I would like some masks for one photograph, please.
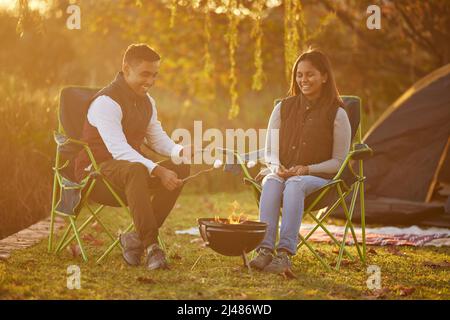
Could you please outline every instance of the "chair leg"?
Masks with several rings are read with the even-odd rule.
[[[96,262],[98,264],[117,246],[120,242],[120,237],[118,237],[108,248]],[[134,226],[134,224],[132,223],[125,229],[124,233],[129,232]]]
[[[50,223],[49,234],[48,243],[48,247],[47,249],[49,253],[52,251],[54,228],[54,221],[56,216],[55,212],[56,200],[57,196],[56,195],[58,188],[58,181],[56,175],[56,171],[54,174],[54,178],[52,194],[52,202],[51,206]]]
[[[62,249],[64,243],[66,239],[69,234],[72,227],[70,224],[69,224],[64,233],[57,246],[55,250],[55,253],[59,253]]]
[[[307,212],[313,219],[316,223],[312,230],[310,230],[308,234],[303,238],[306,242],[318,228],[321,227],[330,237],[335,244],[340,247],[341,243],[335,238],[323,224],[323,221],[330,215],[331,215],[341,202],[341,201],[340,197],[327,211],[324,215],[319,218],[321,219],[319,219],[313,215],[310,211]],[[344,251],[349,258],[349,259],[354,260],[354,258],[345,248]],[[304,244],[301,241],[297,247],[298,248],[299,248]]]
[[[79,245],[83,260],[86,262],[88,260],[85,252],[83,246],[82,242],[80,237],[75,223],[75,219],[73,217],[69,217],[70,222],[72,226],[74,234]]]
[[[321,227],[323,231],[327,234],[338,247],[341,247],[341,244],[327,228],[323,225],[321,220],[319,220],[311,214],[310,215],[317,224],[316,223],[316,227]],[[354,259],[352,255],[344,248],[344,251],[349,258],[353,260]],[[310,231],[310,232],[305,239],[306,240],[311,236],[314,229]]]
[[[115,238],[108,229],[105,225],[97,215],[104,207],[104,205],[100,205],[95,211],[88,205],[87,206],[88,208],[94,218],[100,225],[110,238],[111,238],[114,242]]]
[[[340,253],[336,267],[337,271],[339,269],[341,260],[342,260],[342,256],[341,251],[343,251],[343,247],[345,246],[346,236],[349,227],[352,234],[358,254],[362,262],[362,259],[363,261],[361,249],[359,247],[357,238],[351,221],[357,194],[358,188],[355,188],[351,204],[351,215],[349,212],[347,206],[343,197],[343,194],[341,189],[339,185],[337,187],[338,193],[342,200],[342,204],[345,216],[346,216],[347,223],[346,224],[346,228],[344,232],[343,239],[341,245],[341,249]]]
[[[48,242],[47,251],[49,254],[52,250],[53,235],[54,231],[54,221],[55,217],[54,210],[51,211],[50,220],[49,235]]]
[[[320,262],[328,271],[332,271],[332,270],[328,264],[324,261],[320,255],[318,255],[314,248],[302,237],[304,236],[299,235],[299,237],[302,243],[306,244],[305,245],[312,253]]]
[[[94,212],[87,204],[88,209],[92,212],[91,216],[87,218],[83,224],[78,228],[78,232],[82,232],[89,224],[93,219],[96,219],[106,231],[110,236],[111,236],[109,232],[105,227],[103,223],[101,222],[97,216],[97,215],[104,207],[103,205],[99,206]],[[74,240],[75,236],[76,235],[72,235],[66,242],[67,235],[68,237],[68,232],[66,231],[57,248],[56,252],[58,252],[64,249],[68,244]],[[113,237],[112,240],[116,240]]]
[[[76,236],[74,233],[71,237],[64,242],[61,241],[60,243],[59,250],[56,252],[60,252],[61,251],[71,243],[76,237]],[[89,216],[85,221],[77,230],[78,233],[82,232],[87,226],[94,218],[93,216]],[[68,235],[68,233],[64,235],[66,238]],[[69,217],[70,219],[74,219],[75,218]],[[63,238],[62,240],[65,240],[63,236]]]
[[[69,243],[75,239],[75,235],[72,235],[70,239],[67,242],[66,239],[70,232],[71,226],[72,225],[69,225],[59,243],[54,253],[58,253],[64,249]],[[91,182],[86,195],[83,198],[81,207],[82,207],[86,204],[87,204],[86,200],[91,191],[95,181],[94,181],[92,182]],[[85,221],[82,225],[78,230],[78,232],[81,232],[87,225],[90,220],[89,221]],[[76,220],[78,216],[74,218]]]
[[[366,243],[365,224],[365,208],[364,189],[364,184],[363,180],[360,184],[360,206],[361,226],[362,240],[363,260],[364,265],[366,262]]]
[[[349,225],[350,224],[346,223],[345,228],[343,235],[342,241],[340,245],[339,253],[337,261],[336,266],[335,265],[336,270],[339,270],[341,262],[343,258],[343,253],[345,249],[346,242],[346,238],[348,233]],[[353,213],[354,208],[353,201],[350,209],[349,219],[351,220]],[[353,241],[355,241],[355,245],[357,248],[358,250],[358,246],[357,239]],[[358,252],[359,254],[359,249]]]

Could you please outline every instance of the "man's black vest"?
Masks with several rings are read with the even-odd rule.
[[[148,96],[139,96],[128,85],[125,80],[122,72],[119,72],[113,82],[101,90],[92,98],[91,103],[98,97],[104,95],[109,97],[115,101],[120,107],[122,111],[122,128],[129,145],[140,153],[140,147],[144,141],[148,125],[152,115],[152,106]],[[88,143],[96,161],[99,164],[112,158],[111,154],[106,147],[96,127],[92,126],[86,117],[83,130],[82,140]],[[81,180],[85,174],[84,169],[91,164],[86,152],[82,150],[76,159],[75,168],[75,175],[77,180]]]

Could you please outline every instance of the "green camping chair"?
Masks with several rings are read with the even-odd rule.
[[[87,226],[95,221],[106,233],[112,242],[103,254],[97,259],[98,264],[120,243],[119,237],[115,237],[107,228],[99,217],[100,212],[107,206],[121,207],[130,217],[132,221],[132,216],[125,201],[119,195],[101,173],[99,168],[87,143],[80,140],[90,101],[99,89],[79,87],[69,87],[62,89],[60,97],[60,105],[58,111],[58,129],[54,134],[56,145],[56,151],[52,200],[50,231],[48,242],[48,252],[51,252],[54,233],[54,222],[57,215],[65,216],[69,223],[55,250],[56,254],[60,252],[75,240],[79,246],[82,257],[84,261],[88,260],[84,246],[80,235]],[[90,172],[84,180],[78,183],[74,181],[74,159],[83,148],[87,153],[91,162]],[[101,181],[111,193],[112,201],[100,205],[96,209],[92,209],[90,196],[94,186]],[[88,208],[89,217],[77,227],[77,221],[82,208]],[[123,232],[130,232],[135,225],[131,222]],[[160,245],[164,246],[160,238]]]
[[[317,252],[308,240],[317,229],[321,228],[330,238],[333,244],[339,246],[339,253],[335,268],[339,270],[344,254],[354,261],[354,258],[346,248],[346,241],[349,230],[353,239],[360,261],[365,264],[366,258],[365,221],[364,204],[364,187],[363,160],[372,155],[372,150],[362,142],[362,131],[360,118],[362,113],[361,101],[359,97],[353,96],[342,96],[347,114],[348,114],[352,130],[353,143],[351,149],[340,168],[332,180],[327,184],[306,197],[303,217],[308,216],[315,222],[314,226],[304,238],[299,232],[299,240],[298,248],[306,246],[325,268],[330,270],[330,266]],[[232,153],[238,164],[226,164],[223,170],[236,173],[242,172],[244,176],[244,182],[252,188],[258,207],[262,189],[260,182],[252,177],[246,165],[249,161],[264,158],[264,149],[242,155],[230,150],[222,149],[227,153]],[[342,208],[346,222],[342,241],[338,240],[328,229],[325,224],[326,220],[338,207]],[[361,216],[362,244],[358,243],[357,237],[353,226],[352,219],[358,195],[360,203]],[[348,207],[347,199],[351,194],[351,199]],[[358,170],[353,169],[357,163]]]

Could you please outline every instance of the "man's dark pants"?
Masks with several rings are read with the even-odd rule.
[[[127,203],[132,214],[135,228],[145,248],[158,241],[158,231],[172,209],[183,187],[170,191],[163,186],[159,178],[150,176],[148,169],[142,163],[131,162],[123,160],[109,160],[100,164],[100,171],[118,194]],[[99,180],[92,192],[91,198],[95,201],[102,204],[113,206],[120,206],[111,194],[104,183]],[[190,169],[189,165],[185,164],[176,165],[169,160],[158,164],[175,172],[180,180],[189,176]]]

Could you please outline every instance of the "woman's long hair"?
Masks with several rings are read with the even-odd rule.
[[[301,90],[296,80],[296,77],[298,65],[301,61],[309,61],[322,75],[327,74],[328,76],[326,83],[323,85],[321,93],[319,100],[321,104],[329,106],[332,104],[343,105],[342,99],[340,97],[336,84],[330,61],[327,57],[322,51],[315,49],[309,49],[309,50],[301,54],[297,59],[293,67],[291,80],[291,84],[290,88],[288,92],[288,97],[297,95],[301,94]]]

